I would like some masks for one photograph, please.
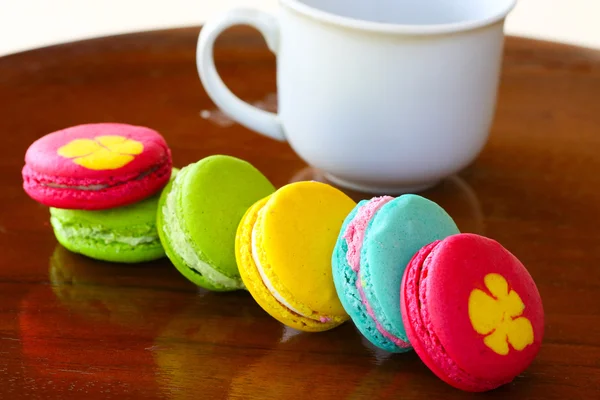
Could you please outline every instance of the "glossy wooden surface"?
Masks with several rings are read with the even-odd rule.
[[[0,399],[248,399],[389,399],[473,397],[447,386],[428,371],[415,354],[387,355],[364,342],[350,323],[322,334],[297,333],[283,327],[261,310],[247,293],[214,294],[196,290],[165,260],[146,265],[126,266],[96,262],[68,252],[56,243],[49,225],[47,209],[27,198],[20,186],[24,152],[32,140],[57,129],[85,122],[116,121],[150,126],[162,132],[172,146],[175,164],[180,167],[213,153],[226,153],[246,159],[262,170],[277,186],[299,179],[320,179],[287,146],[252,133],[219,115],[205,94],[195,71],[196,28],[106,38],[33,51],[0,59]],[[490,141],[478,160],[459,175],[424,194],[447,208],[462,230],[480,233],[500,241],[523,261],[538,284],[544,302],[547,325],[544,345],[532,366],[512,383],[484,396],[503,399],[600,398],[600,97],[600,52],[547,43],[508,38],[497,115]],[[216,60],[226,82],[240,97],[268,108],[275,108],[275,63],[257,33],[235,29],[218,41]]]

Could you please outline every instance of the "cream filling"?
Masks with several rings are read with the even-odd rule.
[[[284,299],[281,295],[275,288],[266,274],[262,265],[257,255],[258,252],[256,242],[257,242],[256,237],[257,233],[256,224],[252,228],[251,243],[251,247],[252,257],[263,282],[269,291],[277,300],[279,302],[289,309],[297,314],[301,315],[305,317],[309,317],[296,309]]]
[[[93,191],[97,191],[108,188],[110,186],[102,184],[85,186],[73,186],[51,183],[44,183],[46,184],[42,184],[42,186],[61,189],[72,189]]]
[[[88,237],[94,240],[102,240],[106,243],[119,243],[134,246],[150,243],[158,243],[159,239],[157,235],[137,236],[139,237],[129,236],[124,236],[109,232],[102,232],[92,228],[86,227],[68,227],[64,225],[56,218],[51,218],[54,227],[58,229],[64,236],[69,238],[76,237]]]
[[[251,252],[253,260],[264,284],[276,300],[284,306],[293,312],[304,317],[319,321],[324,323],[329,321],[330,319],[326,317],[320,317],[315,319],[313,315],[306,315],[295,308],[276,290],[266,273],[258,257],[257,236],[256,222],[252,228],[251,241]],[[259,214],[263,211],[261,210]]]
[[[41,183],[42,186],[50,187],[54,189],[66,189],[87,190],[95,192],[99,190],[107,189],[113,187],[121,185],[128,182],[121,182],[114,185],[113,186],[102,184],[85,186],[77,185],[72,186],[68,185],[63,185],[56,183],[49,182],[47,183]],[[158,171],[162,164],[156,165],[148,170],[143,172],[137,176],[133,179],[137,181],[144,178],[154,172]]]
[[[112,186],[105,184],[97,184],[85,186],[79,185],[67,185],[54,183],[48,182],[50,183],[43,183],[40,185],[47,187],[61,189],[73,189],[85,191],[97,191],[127,183],[125,182],[118,183]],[[140,173],[134,180],[140,180],[144,178],[148,175],[158,170],[162,165],[157,165],[144,172]]]
[[[240,278],[238,279],[231,278],[221,273],[210,265],[199,258],[198,252],[189,241],[181,226],[176,214],[176,193],[185,175],[185,169],[182,169],[178,174],[173,183],[172,189],[168,194],[162,210],[164,218],[163,230],[168,239],[173,247],[189,268],[194,270],[210,281],[227,288],[245,288]]]

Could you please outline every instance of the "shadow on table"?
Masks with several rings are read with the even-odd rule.
[[[456,174],[445,179],[436,186],[418,194],[437,203],[448,212],[451,217],[455,220],[461,232],[475,233],[481,235],[485,235],[485,225],[484,216],[479,198],[477,194],[467,181]],[[307,181],[312,180],[331,184],[326,178],[324,174],[318,170],[307,166],[294,174],[289,182]],[[340,188],[347,194],[357,202],[364,199],[370,199],[376,195]]]

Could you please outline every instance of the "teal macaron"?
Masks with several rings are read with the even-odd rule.
[[[165,253],[159,238],[156,223],[156,217],[160,195],[156,194],[139,202],[126,206],[96,211],[50,208],[50,221],[57,239],[63,246],[69,250],[98,260],[123,263],[136,263],[150,261],[165,257]],[[177,174],[177,169],[173,168],[171,179]]]
[[[404,195],[396,198],[386,196],[360,202],[344,221],[333,253],[332,262],[334,284],[342,304],[358,329],[373,345],[390,352],[403,352],[412,350],[404,327],[400,307],[400,288],[404,272],[411,259],[424,245],[460,232],[453,220],[439,205],[418,195]]]
[[[216,291],[231,291],[245,288],[239,273],[235,256],[235,238],[238,225],[246,211],[257,201],[273,193],[275,188],[264,175],[248,162],[234,157],[222,155],[214,155],[182,168],[177,176],[164,190],[161,196],[157,218],[159,235],[168,257],[181,274],[197,286]]]

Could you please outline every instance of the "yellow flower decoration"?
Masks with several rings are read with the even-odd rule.
[[[59,148],[57,152],[60,156],[71,159],[77,164],[91,170],[112,170],[121,168],[133,160],[135,155],[141,154],[144,148],[143,144],[135,140],[116,135],[107,135],[105,136],[98,136],[92,139],[76,139]]]
[[[501,275],[492,273],[485,276],[484,282],[489,294],[479,289],[475,289],[471,292],[468,305],[468,313],[473,327],[478,334],[485,335],[484,342],[489,348],[498,354],[506,356],[509,352],[509,343],[516,351],[521,351],[527,346],[532,344],[534,340],[534,333],[531,323],[526,317],[522,317],[525,306],[520,297],[514,290],[509,290],[507,280]]]

